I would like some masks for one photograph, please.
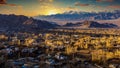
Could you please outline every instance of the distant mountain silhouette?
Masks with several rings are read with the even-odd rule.
[[[93,21],[86,21],[82,22],[78,22],[73,24],[74,23],[68,23],[62,26],[64,27],[68,28],[66,27],[71,28],[69,27],[73,28],[77,28],[75,27],[80,28],[118,28],[118,26],[114,24],[109,23],[105,23],[101,24],[97,22]]]
[[[0,30],[6,30],[11,31],[12,30],[19,31],[20,30],[21,31],[26,30],[26,31],[30,30],[39,29],[49,29],[57,27],[58,25],[52,22],[45,21],[41,20],[37,20],[32,18],[29,18],[25,16],[21,15],[0,15]]]

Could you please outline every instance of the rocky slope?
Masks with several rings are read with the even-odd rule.
[[[28,31],[26,30],[40,29],[49,29],[57,27],[58,25],[52,22],[45,21],[41,20],[37,20],[32,18],[29,18],[25,16],[19,15],[0,15],[0,30],[4,30],[13,31],[11,30],[16,31],[20,31],[18,30],[22,31],[24,30]]]
[[[114,24],[108,23],[103,23],[101,24],[97,22],[93,21],[85,21],[83,22],[72,23],[68,23],[64,25],[63,26],[63,27],[70,28],[118,28],[118,26]]]

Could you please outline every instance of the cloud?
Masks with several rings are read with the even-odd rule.
[[[115,0],[107,0],[107,2],[113,2]]]
[[[96,2],[102,2],[104,0],[96,0]]]
[[[96,0],[96,2],[113,2],[115,0]]]
[[[53,2],[53,0],[48,0],[51,2]]]
[[[77,2],[76,1],[75,6],[89,6],[89,4],[83,4],[79,2]]]
[[[66,7],[69,9],[77,9],[74,7],[68,6],[70,7]]]
[[[38,0],[41,2],[53,2],[55,0]]]
[[[8,4],[6,0],[0,0],[0,6],[19,6],[15,4]]]
[[[108,8],[119,9],[120,9],[120,5],[111,5],[107,6]]]
[[[10,6],[18,6],[15,4],[7,4]]]
[[[98,8],[104,8],[101,6],[94,6]]]
[[[0,4],[7,4],[6,1],[7,0],[0,0]]]

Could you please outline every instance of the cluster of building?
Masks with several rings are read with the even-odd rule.
[[[96,35],[93,36],[89,35],[84,35],[84,32],[83,33],[83,34],[60,34],[55,32],[53,33],[28,33],[24,32],[8,33],[1,33],[0,36],[0,66],[3,68],[76,68],[74,67],[81,68],[79,67],[86,68],[97,68],[101,67],[112,68],[120,68],[120,38],[119,34],[117,35],[111,35],[111,32],[109,36],[107,35],[100,37]],[[114,34],[114,31],[116,30],[111,30],[112,34]],[[72,32],[74,30],[67,30]],[[100,30],[98,30],[101,32],[104,32]],[[89,33],[91,31],[89,30],[88,30]],[[83,29],[81,30],[82,31],[84,30]],[[87,30],[85,30],[83,31],[87,31]],[[61,29],[60,31],[62,31]]]

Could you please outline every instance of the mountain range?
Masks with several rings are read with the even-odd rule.
[[[114,10],[116,11],[106,12],[108,11],[102,12],[83,12],[73,11],[65,12],[61,14],[50,15],[44,16],[40,16],[42,15],[33,17],[36,19],[40,19],[50,21],[57,22],[57,24],[63,25],[67,23],[68,22],[74,22],[72,23],[76,22],[88,20],[91,21],[103,21],[104,19],[105,23],[109,23],[106,21],[111,20],[116,20],[120,18],[120,10]],[[111,22],[114,23],[114,22],[115,21]]]
[[[8,15],[4,15],[0,14],[0,32],[3,31],[29,31],[31,32],[39,30],[48,29],[61,28],[65,28],[63,27],[68,28],[72,28],[70,27],[74,28],[78,27],[76,28],[118,28],[118,26],[114,24],[108,23],[104,23],[102,24],[95,21],[87,21],[87,20],[82,22],[72,23],[67,23],[63,25],[58,25],[57,23],[53,22],[51,22],[43,20],[34,19],[34,18],[21,15],[12,15],[14,14]]]

